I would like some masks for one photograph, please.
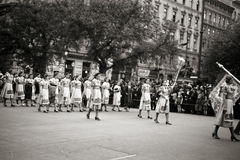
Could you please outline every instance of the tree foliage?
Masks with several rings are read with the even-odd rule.
[[[64,33],[62,20],[64,15],[60,7],[58,7],[57,3],[48,3],[44,1],[37,1],[23,0],[18,3],[10,8],[10,12],[0,18],[1,27],[0,31],[1,37],[1,52],[1,56],[9,54],[19,60],[18,62],[33,66],[34,70],[40,72],[45,72],[46,66],[50,64],[55,56],[61,57],[64,49]]]
[[[165,32],[161,32],[164,30],[156,20],[154,9],[151,3],[142,3],[138,0],[131,1],[121,0],[91,0],[89,5],[83,5],[83,3],[79,1],[72,1],[71,12],[66,20],[69,27],[70,35],[69,39],[70,45],[77,44],[73,46],[80,47],[79,43],[84,39],[87,44],[87,55],[99,64],[100,73],[103,73],[110,68],[122,68],[127,64],[136,65],[139,58],[147,59],[148,58],[156,58],[156,56],[164,57],[170,54],[175,54],[177,51],[176,42],[171,39],[171,34],[176,27],[167,22]]]
[[[213,37],[212,43],[210,47],[206,52],[206,57],[204,60],[203,69],[203,73],[210,78],[211,81],[214,81],[219,73],[223,71],[216,64],[217,61],[221,64],[234,75],[239,78],[240,78],[240,53],[239,55],[240,47],[240,23],[239,21],[237,22],[233,22],[226,30],[222,31],[222,33]]]
[[[66,50],[75,48],[79,52],[81,47],[86,46],[86,55],[92,60],[99,64],[99,69],[102,74],[112,67],[116,68],[123,69],[126,64],[136,65],[139,58],[146,59],[152,58],[154,60],[158,57],[165,58],[166,56],[173,55],[177,52],[177,43],[173,39],[171,34],[175,33],[176,24],[166,21],[163,26],[159,24],[159,19],[156,15],[155,8],[148,1],[132,0],[88,0],[59,0],[49,3],[45,1],[24,0],[12,7],[11,12],[0,18],[1,27],[0,31],[1,37],[0,49],[2,55],[10,54],[28,65],[32,66],[40,72],[44,72],[47,65],[49,65],[54,59],[53,57],[61,58]]]

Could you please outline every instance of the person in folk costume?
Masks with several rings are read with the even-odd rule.
[[[11,70],[9,74],[8,72],[4,75],[6,76],[6,80],[4,85],[1,91],[1,97],[2,97],[4,102],[4,106],[7,107],[6,100],[9,99],[10,99],[11,103],[11,107],[15,107],[15,105],[13,103],[14,94],[13,89],[13,78],[14,78],[12,74],[12,72]]]
[[[70,94],[71,100],[70,101],[71,105],[70,103],[71,107],[71,111],[75,111],[74,110],[73,108],[75,104],[74,102],[74,98],[73,94],[75,90],[75,84],[77,76],[74,76],[71,82],[70,83]]]
[[[240,141],[235,137],[233,129],[233,123],[234,117],[233,113],[234,97],[236,89],[234,85],[233,84],[233,80],[231,76],[226,76],[225,82],[227,82],[224,85],[220,87],[220,90],[219,95],[222,99],[222,105],[219,106],[219,109],[216,117],[215,128],[214,132],[212,133],[212,137],[214,137],[216,139],[220,139],[218,136],[218,130],[220,126],[225,128],[229,128],[231,135],[231,140]]]
[[[175,84],[173,86],[169,86],[169,85],[168,81],[164,81],[162,86],[160,87],[158,92],[160,97],[159,97],[156,107],[155,111],[156,113],[156,119],[155,117],[154,122],[159,123],[158,120],[159,113],[165,113],[166,120],[166,124],[168,125],[172,125],[169,121],[170,104],[169,100],[169,96],[171,93]]]
[[[180,114],[182,111],[182,106],[180,105],[182,105],[184,93],[183,88],[184,87],[180,86],[178,91],[177,94],[176,98],[175,103],[177,106],[177,110]]]
[[[126,84],[124,88],[125,92],[125,99],[124,97],[125,104],[125,108],[126,112],[129,112],[130,107],[132,107],[132,83],[129,81],[127,84],[127,86]]]
[[[104,106],[105,107],[105,111],[108,112],[107,107],[106,105],[109,104],[109,100],[110,92],[109,93],[110,85],[109,80],[110,79],[106,78],[105,77],[104,82],[101,87],[102,91],[102,105],[100,111],[102,111],[102,107]]]
[[[141,88],[142,95],[140,100],[139,111],[138,117],[141,118],[142,118],[142,114],[141,116],[142,110],[147,110],[147,114],[148,114],[147,118],[150,119],[152,119],[151,115],[150,117],[151,103],[150,91],[151,89],[150,80],[148,79],[147,78],[142,86],[142,90]]]
[[[47,107],[49,104],[49,78],[47,74],[45,74],[42,80],[39,84],[39,88],[40,86],[39,91],[40,89],[38,100],[39,106],[38,111],[41,112],[41,107],[44,106],[44,111],[42,112],[47,113],[48,113],[47,108]]]
[[[35,99],[38,99],[40,91],[40,88],[39,83],[42,81],[41,74],[36,74],[38,75],[34,78],[35,84],[34,82],[35,86]]]
[[[94,77],[89,76],[86,81],[85,81],[83,85],[84,85],[84,89],[83,94],[87,100],[86,106],[88,109],[91,101],[90,97],[91,99],[92,88],[91,90],[92,78]]]
[[[75,79],[74,83],[71,83],[75,85],[74,88],[72,95],[71,102],[72,104],[78,107],[80,112],[83,112],[82,107],[82,90],[81,92],[82,82],[80,80],[80,76],[79,76]],[[73,109],[72,110],[73,112]]]
[[[24,90],[25,88],[24,89],[25,83],[25,78],[22,76],[24,75],[23,72],[20,72],[18,77],[16,79],[16,91],[15,96],[17,104],[18,107],[19,105],[19,99],[21,102],[21,106],[25,106],[24,102],[25,96]]]
[[[34,84],[35,82],[33,78],[33,76],[31,73],[29,76],[25,81],[25,95],[26,105],[28,108],[28,101],[30,100],[32,108],[33,107],[35,107],[33,100],[34,102],[35,100],[35,84]]]
[[[59,78],[59,72],[54,72],[53,78],[50,79],[49,82],[50,83],[49,88],[49,101],[51,106],[53,103],[54,107],[54,112],[58,113],[58,109],[59,95],[59,84],[60,86]],[[49,106],[48,107],[49,109]]]
[[[121,85],[120,87],[121,83],[122,82],[119,82],[114,86],[113,91],[114,95],[113,96],[113,106],[112,111],[115,111],[115,107],[117,107],[119,112],[121,112],[120,106],[121,102]]]
[[[100,91],[101,85],[100,76],[101,75],[97,74],[93,77],[95,77],[92,81],[92,85],[91,83],[92,89],[91,99],[90,101],[88,114],[86,115],[88,119],[90,118],[90,114],[93,109],[94,111],[94,107],[96,111],[95,120],[99,120],[100,122],[100,120],[98,116],[99,110],[101,107],[101,89]]]
[[[67,72],[65,78],[62,79],[60,83],[61,89],[61,93],[59,98],[59,102],[60,106],[59,107],[59,111],[62,112],[62,108],[61,110],[62,105],[66,106],[67,108],[67,112],[71,112],[70,108],[69,110],[70,100],[70,82],[71,82],[69,78],[70,78],[70,74],[68,73]]]

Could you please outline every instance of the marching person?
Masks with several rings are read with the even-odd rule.
[[[40,88],[40,94],[38,100],[39,106],[38,111],[41,112],[41,106],[44,106],[44,111],[42,112],[47,113],[48,113],[47,109],[47,105],[49,105],[49,79],[47,74],[45,74],[42,81],[39,83],[40,87],[39,90]]]
[[[138,117],[141,118],[142,118],[142,115],[141,114],[142,110],[147,110],[147,114],[148,114],[147,118],[149,119],[153,119],[152,118],[150,115],[151,106],[151,102],[150,91],[151,87],[149,83],[150,83],[150,81],[148,78],[146,81],[145,79],[145,83],[142,86],[142,91],[141,89],[142,95],[140,101],[139,112]]]
[[[31,107],[35,107],[34,103],[35,99],[35,84],[34,84],[35,82],[33,78],[33,76],[31,73],[29,76],[25,81],[25,95],[26,105],[28,108],[28,101],[32,102],[31,103]]]
[[[58,113],[58,109],[59,95],[59,84],[60,86],[59,81],[59,74],[58,72],[54,72],[53,78],[52,78],[48,81],[50,82],[49,91],[49,97],[50,105],[52,105],[53,103],[54,107],[54,112]]]
[[[11,70],[9,74],[8,72],[4,75],[6,75],[6,80],[1,92],[1,97],[2,97],[4,102],[4,106],[7,107],[6,100],[9,99],[10,99],[11,103],[11,107],[15,107],[15,105],[13,103],[14,94],[13,89],[13,78],[14,78],[12,74],[12,72]]]
[[[75,91],[75,85],[77,84],[75,84],[77,76],[74,76],[72,81],[70,83],[70,98],[71,96],[70,100],[71,98],[70,103],[71,107],[71,111],[74,111],[73,107],[75,106],[74,97],[73,95]]]
[[[59,98],[59,111],[62,112],[62,108],[61,110],[62,105],[66,107],[67,107],[67,112],[71,112],[70,108],[69,110],[70,100],[70,81],[69,77],[70,79],[70,74],[68,73],[66,73],[65,78],[63,78],[60,82],[61,89],[59,90],[61,90]]]
[[[104,106],[105,108],[105,112],[108,112],[107,107],[106,105],[109,104],[109,99],[110,93],[109,92],[110,86],[109,79],[107,78],[105,78],[104,83],[103,83],[101,88],[102,90],[102,105],[100,111],[102,111],[102,107]]]
[[[240,135],[240,121],[239,121],[235,129],[234,128],[234,132],[236,135]]]
[[[114,95],[113,96],[113,106],[112,111],[115,111],[115,107],[117,107],[119,112],[121,112],[120,106],[121,102],[121,89],[120,82],[119,82],[114,86],[113,91]]]
[[[38,75],[34,78],[35,90],[35,100],[38,99],[40,90],[39,82],[40,83],[42,79],[41,77],[41,74],[36,74]]]
[[[156,111],[156,119],[155,117],[154,122],[159,123],[158,120],[159,113],[165,113],[166,120],[166,124],[168,125],[172,125],[169,121],[169,114],[170,108],[169,95],[170,95],[174,85],[170,87],[168,82],[166,81],[164,81],[162,86],[158,89],[160,90],[158,91],[160,96],[157,103],[155,111]]]
[[[71,102],[72,104],[78,107],[80,112],[83,112],[82,107],[82,90],[81,92],[82,82],[80,80],[80,76],[76,77],[76,78],[74,82],[74,86],[75,84],[74,89],[72,95]],[[73,112],[73,109],[72,110]]]
[[[100,76],[101,75],[97,74],[93,77],[95,77],[92,81],[92,85],[91,83],[92,89],[91,100],[89,106],[89,110],[86,116],[87,116],[87,119],[91,118],[90,117],[90,115],[91,111],[95,109],[96,111],[95,120],[101,121],[100,120],[98,116],[99,110],[101,106],[101,91],[100,89],[101,85]]]
[[[24,101],[25,97],[24,88],[25,82],[25,78],[23,76],[23,72],[20,72],[19,75],[20,76],[16,78],[16,91],[15,96],[17,104],[18,107],[19,105],[19,99],[21,102],[21,106],[25,106]]]
[[[91,101],[90,97],[91,99],[91,82],[92,84],[91,80],[92,82],[92,77],[89,76],[86,81],[85,81],[83,85],[84,85],[84,89],[83,94],[87,100],[86,105],[86,106],[88,109]]]
[[[220,94],[219,92],[220,97],[222,97],[223,102],[221,106],[219,106],[219,109],[216,117],[215,128],[214,132],[212,133],[212,137],[214,137],[216,139],[220,139],[218,136],[218,130],[220,126],[225,128],[229,128],[231,135],[230,140],[231,138],[231,141],[235,140],[236,141],[240,141],[235,137],[233,129],[233,119],[234,121],[233,113],[234,97],[236,88],[233,86],[233,80],[231,76],[226,76],[225,83],[226,81],[226,84],[220,87]]]

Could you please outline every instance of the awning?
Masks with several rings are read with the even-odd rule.
[[[149,78],[152,79],[157,79],[158,77],[159,71],[157,70],[150,70]]]

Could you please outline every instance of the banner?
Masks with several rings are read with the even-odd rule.
[[[227,73],[221,80],[214,88],[209,95],[209,99],[211,100],[211,104],[213,109],[215,112],[216,113],[220,105],[221,106],[222,104],[222,97],[219,97],[219,95],[220,87],[225,85],[226,84],[225,80],[226,80]],[[238,83],[233,79],[233,88],[235,89],[234,102],[235,103],[240,97],[240,84]]]

